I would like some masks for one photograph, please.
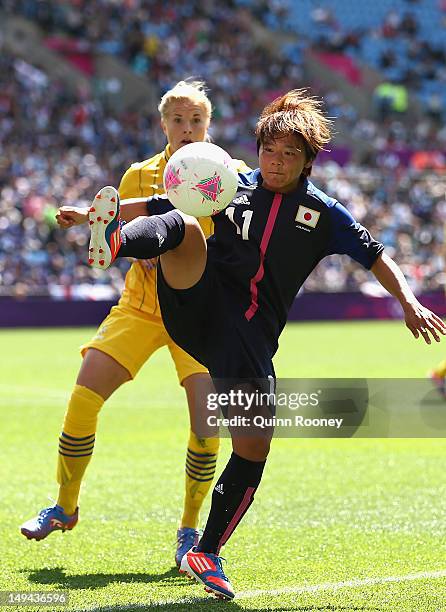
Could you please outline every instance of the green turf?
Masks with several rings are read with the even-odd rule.
[[[202,588],[181,578],[173,567],[174,537],[182,503],[184,453],[188,427],[185,403],[166,350],[160,351],[133,382],[119,390],[102,411],[95,452],[82,493],[81,521],[72,533],[55,533],[42,542],[29,542],[19,534],[18,525],[48,503],[47,495],[56,496],[54,476],[58,436],[65,404],[79,366],[78,345],[90,336],[92,330],[16,330],[0,332],[3,359],[0,383],[1,436],[0,491],[0,590],[29,591],[62,589],[70,592],[69,610],[159,610],[330,611],[335,610],[446,611],[446,577],[422,577],[372,584],[348,584],[370,578],[399,577],[446,570],[445,548],[446,444],[441,440],[275,440],[262,484],[250,511],[224,551],[228,559],[227,572],[240,598],[228,605],[204,596]],[[426,346],[412,339],[401,323],[335,323],[287,326],[275,364],[278,376],[363,377],[419,377],[444,356],[446,346]],[[221,466],[229,454],[229,440],[222,440]],[[41,606],[24,608],[30,610],[52,610]]]

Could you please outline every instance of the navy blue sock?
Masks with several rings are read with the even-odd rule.
[[[197,547],[198,551],[218,554],[221,547],[229,538],[241,520],[251,504],[256,490],[261,480],[266,461],[260,462],[250,461],[239,456],[233,452],[226,467],[213,490],[211,508],[203,535]]]
[[[163,214],[144,217],[139,217],[124,225],[121,231],[122,243],[117,256],[120,257],[133,257],[139,259],[148,259],[156,257],[179,246],[184,238],[185,230],[185,224],[181,215],[175,209]]]

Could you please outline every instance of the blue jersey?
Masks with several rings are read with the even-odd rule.
[[[276,341],[285,324],[288,312],[299,289],[316,266],[325,256],[333,254],[347,254],[366,268],[370,268],[384,248],[382,244],[373,239],[369,232],[353,218],[344,206],[318,189],[308,180],[303,181],[294,192],[283,194],[275,193],[262,187],[262,178],[259,170],[240,175],[238,195],[225,210],[214,217],[214,235],[208,239],[209,255],[224,282],[237,296],[237,301],[246,320],[261,319],[268,336]]]
[[[208,240],[208,259],[224,287],[234,324],[240,318],[259,325],[266,337],[275,345],[286,322],[288,312],[297,293],[306,279],[323,258],[332,254],[347,254],[369,270],[385,247],[381,243],[373,239],[368,230],[356,221],[344,206],[318,189],[307,179],[301,182],[295,191],[285,194],[276,193],[263,188],[259,169],[239,175],[239,184],[236,196],[225,210],[214,216],[214,234]],[[160,212],[167,210],[159,200]]]

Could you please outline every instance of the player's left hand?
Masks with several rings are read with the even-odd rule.
[[[61,228],[66,229],[70,228],[76,225],[80,225],[84,223],[88,222],[89,216],[89,209],[80,207],[68,206],[61,206],[58,210],[56,214],[56,220],[58,224]]]
[[[421,335],[426,343],[427,344],[431,344],[431,336],[434,338],[436,342],[440,342],[440,335],[446,335],[446,326],[441,318],[418,302],[407,305],[404,309],[405,321],[406,325],[416,339]]]

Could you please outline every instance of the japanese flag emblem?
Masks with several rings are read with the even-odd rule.
[[[315,228],[318,222],[320,216],[320,212],[304,206],[303,205],[299,205],[295,219],[297,222],[310,227]]]

